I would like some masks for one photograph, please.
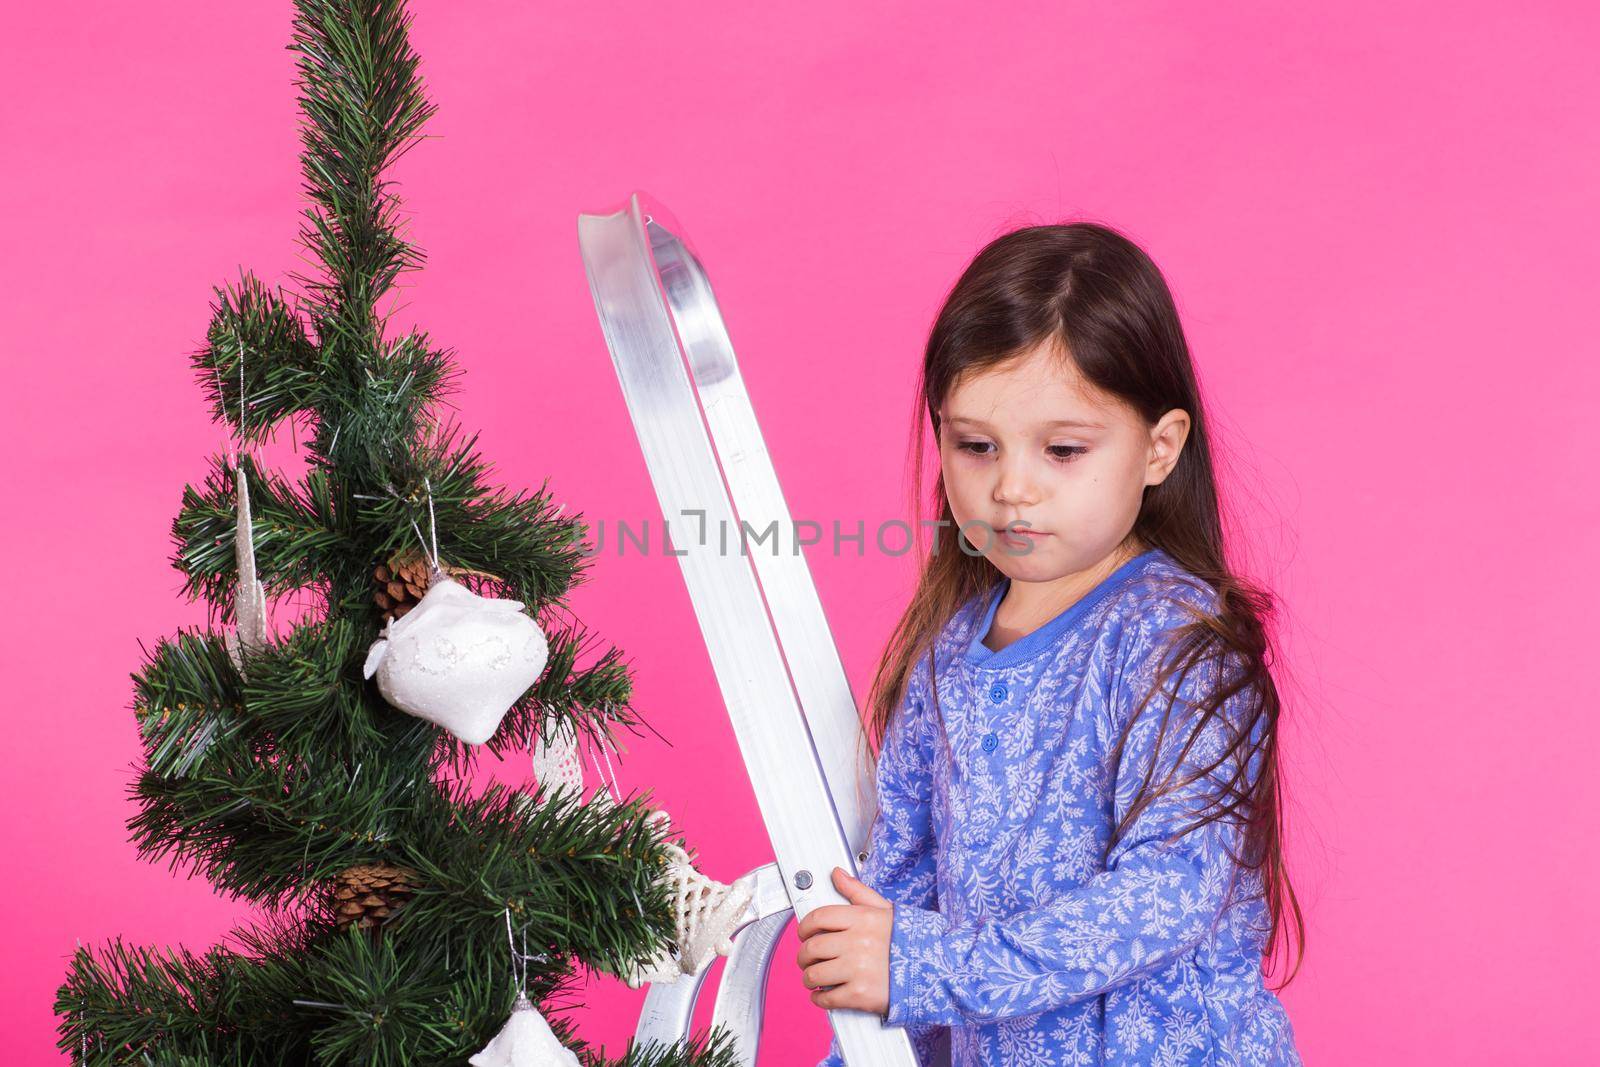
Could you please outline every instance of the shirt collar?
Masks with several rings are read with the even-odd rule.
[[[974,601],[982,612],[969,635],[963,659],[966,665],[988,670],[1002,669],[1031,658],[1052,645],[1103,599],[1141,574],[1163,551],[1158,548],[1151,548],[1126,561],[1067,608],[1029,633],[997,651],[992,651],[983,644],[999,605],[1011,583],[1010,577],[1003,577],[988,594],[987,603],[981,596]]]

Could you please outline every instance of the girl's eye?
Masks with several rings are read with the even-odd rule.
[[[1071,462],[1075,457],[1089,451],[1085,446],[1054,445],[1049,446],[1047,450],[1053,459],[1061,463]],[[990,454],[991,443],[983,441],[966,441],[957,443],[956,448],[976,456],[986,456]]]

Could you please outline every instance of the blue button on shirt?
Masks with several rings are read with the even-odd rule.
[[[1162,639],[1188,620],[1185,604],[1214,611],[1216,594],[1158,548],[1128,561],[1058,616],[996,652],[983,644],[1010,579],[964,605],[945,625],[933,647],[938,682],[929,683],[927,653],[919,660],[885,736],[876,771],[878,805],[860,878],[894,903],[887,1025],[906,1026],[924,1067],[949,1060],[953,1067],[1113,1064],[1299,1065],[1292,1029],[1279,998],[1262,984],[1261,959],[1270,921],[1259,874],[1236,866],[1227,853],[1240,850],[1238,826],[1221,819],[1166,843],[1189,820],[1199,783],[1148,806],[1102,863],[1109,836],[1156,759],[1154,739],[1166,701],[1155,697],[1134,722],[1120,761],[1114,745],[1167,650]],[[1215,682],[1215,669],[1195,668],[1180,686],[1173,717]],[[1222,738],[1208,728],[1185,759],[1212,762]],[[819,1067],[844,1067],[836,1040]],[[1157,774],[1171,768],[1173,728]]]

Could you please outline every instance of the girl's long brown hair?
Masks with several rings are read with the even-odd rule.
[[[1193,706],[1196,719],[1179,759],[1208,726],[1223,725],[1230,742],[1219,759],[1189,778],[1152,787],[1149,776],[1110,839],[1114,845],[1142,810],[1199,775],[1227,777],[1214,804],[1187,830],[1222,817],[1243,826],[1241,865],[1258,873],[1271,917],[1267,974],[1291,913],[1298,955],[1284,985],[1298,972],[1304,944],[1304,921],[1284,864],[1282,798],[1277,742],[1281,702],[1268,665],[1276,657],[1268,626],[1275,609],[1272,595],[1232,572],[1226,556],[1209,430],[1187,344],[1172,296],[1156,264],[1132,241],[1108,225],[1080,222],[1027,227],[1005,234],[983,248],[956,282],[936,318],[927,343],[913,416],[911,474],[913,515],[924,509],[923,465],[929,427],[938,441],[941,405],[960,376],[1001,364],[1040,344],[1051,343],[1094,385],[1126,402],[1150,424],[1175,407],[1189,413],[1191,426],[1177,463],[1160,485],[1147,486],[1132,533],[1148,546],[1163,549],[1174,561],[1215,590],[1219,607],[1216,615],[1200,615],[1175,633],[1170,656],[1138,708],[1193,668],[1226,665],[1221,684]],[[908,675],[955,612],[972,598],[990,592],[1003,576],[957,529],[940,474],[926,502],[940,523],[917,524],[921,574],[912,601],[891,635],[868,694],[869,733],[876,748],[904,694]],[[1245,722],[1223,719],[1222,703],[1245,688],[1254,694]],[[1164,744],[1168,723],[1164,718],[1157,746]],[[931,551],[924,534],[933,526]]]

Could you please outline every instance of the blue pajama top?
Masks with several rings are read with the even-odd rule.
[[[983,644],[1010,579],[970,601],[945,624],[932,649],[938,681],[930,684],[927,653],[919,660],[885,735],[876,770],[878,805],[860,878],[893,903],[887,1025],[906,1027],[924,1067],[1015,1067],[1051,1065],[1299,1065],[1290,1022],[1278,996],[1264,987],[1261,965],[1270,922],[1260,877],[1229,858],[1240,851],[1240,827],[1222,818],[1168,842],[1191,818],[1197,798],[1210,794],[1204,778],[1149,805],[1102,863],[1106,843],[1149,771],[1166,699],[1153,697],[1131,729],[1120,761],[1113,765],[1115,743],[1168,651],[1163,640],[1188,620],[1185,604],[1214,611],[1217,594],[1158,548],[1129,560],[1058,616],[996,652]],[[1182,712],[1217,675],[1202,664],[1180,683],[1155,781],[1162,779],[1191,730],[1181,728]],[[1184,768],[1205,766],[1219,755],[1225,727],[1215,718],[1185,758]],[[1231,722],[1250,692],[1242,689],[1223,708]],[[820,1067],[844,1067],[836,1038]]]

